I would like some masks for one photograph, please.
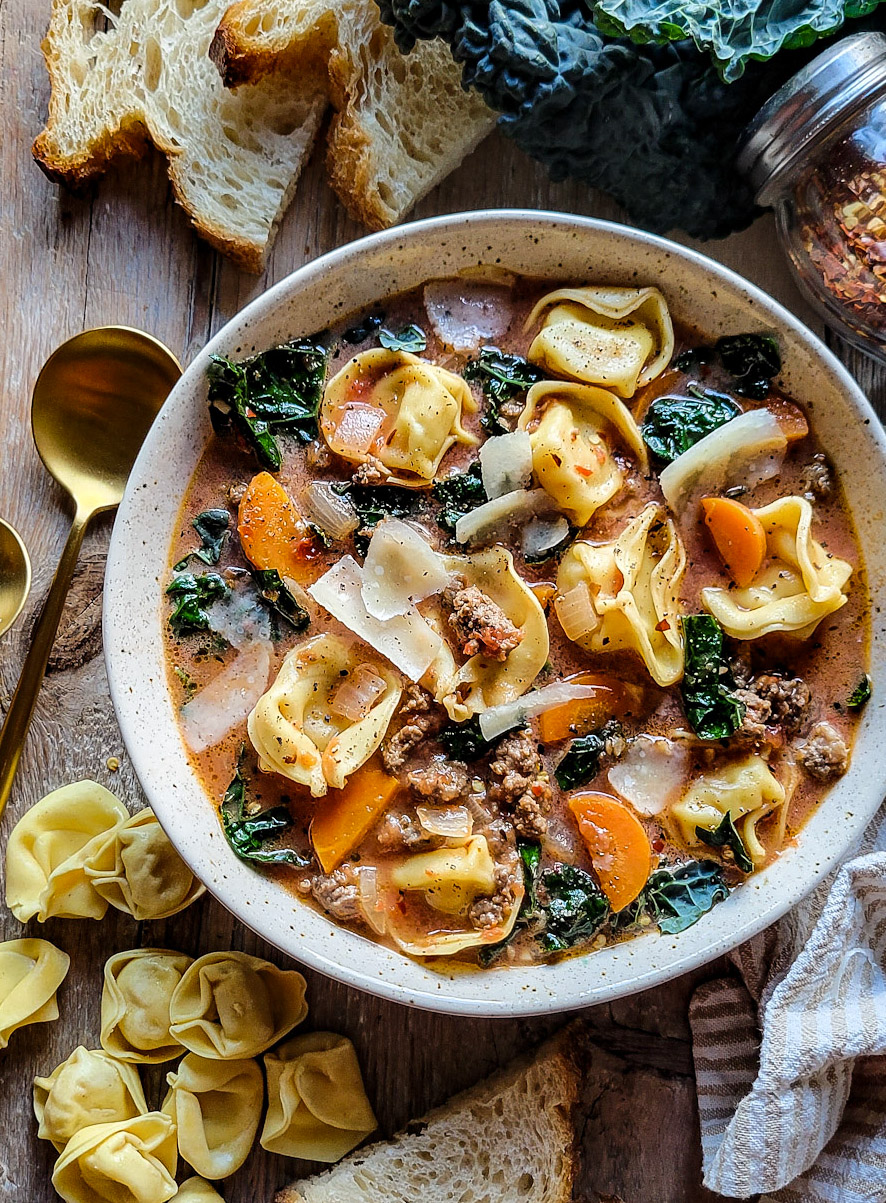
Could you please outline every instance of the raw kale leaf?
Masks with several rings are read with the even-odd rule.
[[[594,778],[599,771],[601,758],[605,752],[608,741],[621,734],[620,725],[614,720],[610,720],[605,726],[573,740],[569,746],[568,751],[556,768],[555,775],[560,788],[564,790],[574,789]]]
[[[282,618],[296,631],[304,630],[310,623],[309,613],[296,599],[276,569],[269,570],[252,570],[251,575],[261,600],[271,612],[273,618]]]
[[[471,763],[479,759],[493,748],[495,741],[487,741],[481,733],[478,716],[474,716],[470,719],[460,723],[451,722],[442,729],[437,737],[445,749],[450,758],[466,763]]]
[[[664,462],[670,463],[711,432],[740,414],[741,408],[727,396],[691,385],[688,389],[696,394],[690,397],[663,396],[656,399],[648,408],[642,427],[642,435],[649,449]]]
[[[467,513],[477,508],[488,500],[482,481],[480,463],[476,460],[465,472],[453,474],[434,483],[432,487],[433,496],[442,504],[442,509],[438,512],[437,521],[447,531],[454,532],[458,519]]]
[[[865,706],[872,696],[872,682],[869,674],[864,674],[850,695],[846,704],[848,709],[852,712],[860,712]]]
[[[547,900],[544,910],[546,917],[545,929],[539,938],[546,951],[561,951],[591,938],[604,922],[609,910],[609,904],[590,875],[577,867],[566,864],[559,864],[541,874],[541,881]]]
[[[354,537],[355,546],[360,555],[365,555],[373,528],[386,516],[404,517],[414,513],[421,500],[416,490],[386,485],[379,486],[357,485],[350,482],[334,486],[334,491],[349,498],[358,515],[360,526]]]
[[[744,873],[749,873],[753,871],[753,862],[750,857],[740,834],[735,827],[731,814],[728,810],[715,830],[711,831],[696,825],[696,837],[710,847],[725,847],[731,849],[736,866]]]
[[[652,873],[637,900],[611,918],[614,931],[620,931],[635,924],[644,913],[665,934],[676,934],[692,926],[717,903],[726,899],[729,895],[722,868],[713,861],[690,861],[675,868],[661,868]]]
[[[236,855],[244,861],[263,864],[286,864],[303,868],[311,864],[310,858],[290,848],[266,848],[269,842],[277,839],[292,826],[292,818],[286,806],[278,806],[251,816],[246,815],[246,783],[242,770],[244,750],[241,746],[234,778],[226,790],[220,809],[224,833]]]
[[[168,620],[173,633],[178,637],[212,629],[209,608],[215,601],[229,595],[231,589],[217,573],[205,573],[198,576],[188,573],[179,573],[167,586],[166,593],[174,599],[174,608]]]
[[[209,565],[214,565],[218,563],[230,523],[230,512],[225,509],[211,509],[198,514],[192,521],[192,525],[201,539],[201,547],[189,553],[172,568],[178,573],[185,568],[191,558],[196,558]]]
[[[318,436],[317,414],[323,392],[328,354],[328,349],[317,340],[300,338],[239,362],[214,355],[208,370],[210,419],[217,435],[233,430],[256,455],[262,466],[271,471],[279,470],[281,457],[276,435],[288,433],[307,443]]]
[[[367,316],[355,325],[344,331],[342,335],[343,342],[353,345],[361,343],[377,333],[384,321],[384,314],[380,313]]]
[[[378,339],[381,346],[389,350],[418,354],[427,348],[427,339],[424,331],[417,324],[412,324],[395,333],[387,329],[380,329]]]
[[[714,740],[729,738],[740,726],[744,718],[745,706],[731,692],[731,677],[723,653],[723,632],[717,620],[708,614],[685,615],[682,620],[685,642],[685,668],[681,689],[684,708],[691,727],[700,738]]]
[[[510,433],[511,427],[501,415],[500,408],[503,403],[516,400],[532,386],[543,378],[544,372],[522,357],[504,352],[492,346],[485,346],[480,349],[478,357],[466,365],[463,374],[466,380],[480,382],[486,406],[480,420],[483,428],[492,435]]]

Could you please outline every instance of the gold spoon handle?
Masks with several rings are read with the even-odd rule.
[[[9,797],[26,737],[81,547],[85,531],[91,514],[78,509],[48,594],[33,631],[32,640],[8,711],[0,733],[0,817],[2,815]]]

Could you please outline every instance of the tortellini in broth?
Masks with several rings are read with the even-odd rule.
[[[10,1037],[17,1029],[32,1023],[55,1021],[59,1015],[55,993],[68,972],[71,958],[46,940],[26,938],[0,943],[0,1051],[7,1046]]]
[[[366,656],[333,635],[319,635],[299,645],[287,655],[274,682],[250,714],[247,725],[249,737],[260,758],[260,767],[267,772],[275,772],[309,788],[314,797],[324,796],[329,788],[342,788],[348,776],[366,762],[380,744],[403,692],[398,674],[381,663],[373,666],[384,687],[363,718],[352,720],[335,711],[335,692],[360,664],[369,662]]]
[[[95,1125],[83,1129],[71,1138],[56,1164],[52,1177],[52,1184],[65,1203],[95,1203],[98,1199],[112,1203],[166,1203],[177,1194],[175,1175],[177,1160],[175,1124],[170,1117],[159,1112],[151,1112],[122,1121]]]
[[[260,1122],[264,1091],[260,1067],[253,1058],[223,1061],[206,1059],[191,1053],[184,1057],[176,1070],[166,1075],[170,1090],[161,1110],[175,1119],[179,1153],[185,1161],[206,1178],[216,1180],[232,1175],[248,1157]]]
[[[682,798],[670,807],[670,816],[677,823],[682,840],[691,848],[702,847],[702,842],[697,833],[697,827],[712,832],[719,826],[725,815],[729,813],[754,864],[763,864],[767,852],[755,830],[760,821],[786,802],[786,790],[772,772],[766,761],[760,755],[752,754],[740,760],[716,767],[704,773],[691,785]]]
[[[78,1131],[91,1125],[124,1121],[149,1112],[137,1070],[102,1050],[91,1050],[79,1045],[49,1076],[34,1078],[34,1109],[38,1124],[38,1137],[51,1141],[59,1153]]]
[[[587,590],[588,630],[569,634],[580,646],[591,652],[605,653],[627,648],[639,653],[655,683],[663,687],[675,684],[683,674],[684,648],[679,602],[679,592],[686,565],[686,554],[675,527],[657,504],[650,504],[610,542],[597,544],[581,540],[574,543],[563,557],[557,576],[558,597],[567,601],[573,590]]]
[[[670,361],[674,346],[674,335],[666,300],[655,287],[640,288],[589,286],[559,289],[541,298],[526,321],[527,329],[531,329],[543,314],[542,327],[530,346],[529,359],[554,374],[612,388],[622,397],[631,397],[640,386],[648,383],[661,373]]]
[[[173,995],[186,971],[192,963],[192,958],[172,950],[145,948],[120,952],[109,958],[104,967],[104,984],[101,1003],[101,1044],[104,1049],[118,1059],[128,1062],[158,1063],[172,1059],[181,1053],[182,1045],[170,1032],[170,1006]]]
[[[359,353],[328,382],[320,411],[320,426],[330,450],[350,462],[361,463],[373,458],[391,473],[391,482],[412,486],[423,486],[432,480],[446,452],[455,443],[469,444],[478,442],[462,425],[462,414],[476,408],[469,386],[460,376],[408,352],[374,349]]]

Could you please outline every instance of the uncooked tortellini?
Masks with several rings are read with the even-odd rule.
[[[191,1053],[184,1057],[176,1070],[166,1075],[170,1090],[162,1109],[175,1119],[179,1153],[185,1161],[206,1178],[217,1180],[233,1174],[245,1161],[251,1150],[261,1117],[263,1098],[263,1080],[258,1062],[252,1059],[228,1061],[210,1060]]]
[[[320,412],[321,431],[331,450],[350,462],[362,463],[374,458],[391,473],[390,481],[408,485],[421,485],[433,479],[444,455],[454,443],[472,444],[478,441],[462,427],[462,412],[470,412],[476,407],[468,384],[459,376],[407,352],[375,349],[356,354],[327,384]]]
[[[89,1126],[73,1136],[58,1159],[52,1177],[52,1183],[59,1195],[68,1203],[165,1203],[176,1195],[177,1189],[174,1177],[177,1161],[175,1126],[170,1117],[159,1112],[152,1112],[123,1121]]]
[[[664,370],[673,354],[674,336],[666,301],[655,287],[638,288],[591,286],[559,289],[542,297],[527,320],[527,329],[535,325],[541,315],[545,314],[541,329],[530,346],[529,359],[555,374],[610,387],[625,397],[631,397],[639,386],[647,384]]]
[[[158,1063],[178,1056],[182,1050],[181,1044],[170,1032],[170,1005],[173,994],[192,962],[192,958],[172,950],[144,948],[120,952],[109,958],[104,967],[104,982],[101,1005],[101,1044],[105,1050],[120,1060],[130,1062]]]
[[[585,526],[596,511],[622,488],[623,472],[613,457],[611,447],[616,435],[645,472],[648,466],[648,457],[640,431],[626,406],[611,392],[591,385],[542,382],[529,389],[526,405],[519,419],[519,428],[529,431],[534,473],[540,485],[577,526]]]
[[[91,1125],[124,1121],[149,1112],[137,1071],[133,1066],[120,1061],[101,1050],[91,1050],[79,1045],[48,1077],[35,1077],[34,1082],[34,1109],[38,1124],[38,1137],[51,1141],[59,1153],[78,1131]]]
[[[130,914],[139,921],[162,919],[178,913],[204,893],[205,889],[175,850],[150,808],[145,808],[116,827],[96,846],[85,861],[86,874],[98,894],[117,909]]]
[[[812,536],[813,508],[809,501],[799,496],[786,496],[753,511],[763,524],[767,541],[767,558],[752,584],[745,588],[704,588],[701,594],[702,602],[729,635],[738,639],[755,639],[772,632],[787,632],[801,639],[810,636],[823,618],[841,608],[847,599],[844,589],[853,570],[850,564],[826,551]]]
[[[6,903],[17,919],[24,923],[36,916],[41,923],[51,916],[102,918],[107,909],[108,902],[95,892],[84,870],[84,861],[104,835],[129,816],[125,806],[106,789],[93,781],[82,780],[53,791],[29,809],[10,832],[6,855]]]
[[[348,1038],[326,1032],[313,1032],[292,1039],[264,1058],[268,1084],[268,1110],[260,1140],[262,1147],[274,1153],[330,1163],[337,1161],[357,1145],[376,1128],[377,1122],[366,1095],[355,1051]]]
[[[671,806],[670,815],[677,823],[684,842],[690,847],[700,847],[702,842],[697,836],[696,827],[713,832],[728,811],[755,866],[765,861],[766,852],[756,832],[758,823],[786,800],[786,790],[773,774],[765,760],[758,755],[752,754],[740,760],[712,769],[693,782],[682,798]]]
[[[684,665],[684,649],[678,597],[686,562],[685,552],[675,528],[657,504],[648,504],[614,540],[600,545],[578,540],[563,556],[557,578],[558,608],[572,605],[576,597],[572,590],[587,591],[588,630],[569,630],[570,637],[587,651],[599,653],[631,648],[641,656],[655,682],[665,688],[681,679]]]
[[[267,772],[275,772],[309,788],[314,797],[325,795],[329,787],[341,788],[349,775],[367,761],[382,741],[402,693],[399,676],[386,664],[373,664],[373,668],[386,687],[363,718],[353,721],[334,711],[334,694],[348,674],[367,659],[365,653],[357,653],[335,635],[323,634],[301,643],[286,656],[275,680],[248,717],[248,735],[260,758],[260,767]]]
[[[212,1059],[243,1059],[259,1054],[303,1021],[307,1013],[305,998],[306,981],[296,970],[282,970],[270,963],[242,952],[229,951],[206,954],[192,964],[174,993],[170,1008],[171,1034],[191,1051]]]
[[[59,1015],[55,992],[66,976],[71,961],[66,954],[47,941],[34,938],[27,938],[0,943],[0,1050],[7,1046],[10,1037],[17,1029],[32,1023],[54,1021]]]
[[[173,1203],[223,1203],[222,1198],[209,1182],[202,1178],[194,1176],[182,1183],[173,1199]]]

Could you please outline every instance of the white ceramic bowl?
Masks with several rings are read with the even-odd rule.
[[[764,328],[777,331],[783,354],[786,390],[805,402],[843,481],[855,517],[872,595],[883,596],[886,550],[882,535],[886,501],[886,441],[869,404],[845,369],[797,319],[754,286],[715,262],[665,240],[610,223],[533,210],[457,214],[412,224],[354,242],[305,266],[251,303],[217,335],[186,371],[162,410],[138,458],[117,518],[108,561],[105,597],[105,646],[112,696],[125,741],[142,785],[162,825],[193,871],[234,915],[291,956],[355,987],[420,1007],[476,1015],[515,1015],[565,1010],[622,996],[670,979],[734,947],[780,917],[821,879],[853,845],[879,806],[886,777],[886,648],[873,647],[874,696],[863,717],[850,770],[832,789],[791,848],[688,930],[676,936],[648,935],[559,964],[446,975],[334,924],[234,856],[222,835],[213,802],[205,794],[185,754],[167,687],[162,629],[168,550],[182,495],[209,436],[205,375],[211,353],[244,356],[295,336],[307,335],[386,296],[477,263],[493,263],[538,277],[662,287],[675,317],[699,328],[706,337]]]

